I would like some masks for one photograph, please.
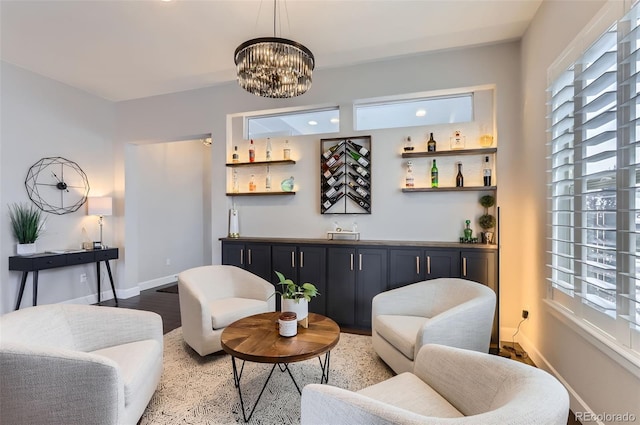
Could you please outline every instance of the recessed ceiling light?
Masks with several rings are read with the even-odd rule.
[[[339,118],[332,118],[331,117],[330,122],[334,124],[339,123]]]
[[[313,120],[309,121],[308,120],[308,124],[314,126],[318,124],[318,122]]]
[[[422,117],[426,115],[426,110],[422,109],[420,109],[416,111],[415,115],[418,117]]]

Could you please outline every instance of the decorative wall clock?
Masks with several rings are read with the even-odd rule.
[[[25,185],[29,198],[43,211],[59,215],[70,213],[76,211],[86,202],[89,191],[89,183],[86,175],[76,162],[60,157],[47,157],[39,160],[29,169],[25,181]]]

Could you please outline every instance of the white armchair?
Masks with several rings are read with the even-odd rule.
[[[415,357],[422,346],[429,343],[439,344],[488,353],[496,303],[496,296],[493,290],[486,286],[475,282],[456,278],[440,278],[412,284],[378,294],[372,300],[372,341],[375,352],[397,373],[412,372]]]
[[[569,397],[565,388],[552,376],[543,370],[512,360],[488,354],[467,350],[430,344],[422,347],[417,355],[414,373],[406,372],[374,385],[355,392],[327,385],[311,384],[304,387],[301,402],[301,425],[308,425],[389,425],[393,424],[414,425],[485,425],[489,424],[512,425],[566,425],[569,412]]]
[[[3,315],[0,319],[0,409],[2,422],[9,424],[93,424],[116,425],[136,424],[155,391],[162,373],[163,351],[162,319],[156,313],[119,308],[82,305],[53,304],[26,308]]]
[[[275,311],[275,288],[273,284],[243,269],[234,266],[224,265],[199,266],[185,271],[178,275],[178,285],[181,319],[184,339],[186,343],[202,356],[222,350],[220,337],[224,328],[233,322],[244,317],[256,314]]]

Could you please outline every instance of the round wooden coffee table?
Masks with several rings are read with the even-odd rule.
[[[224,329],[221,335],[221,343],[223,350],[232,356],[232,362],[234,377],[234,383],[238,390],[244,420],[248,423],[277,365],[283,373],[287,371],[298,391],[301,395],[301,391],[287,364],[305,360],[315,357],[319,358],[322,373],[320,383],[327,383],[329,378],[330,350],[338,343],[340,336],[340,327],[332,320],[319,314],[309,313],[309,328],[298,327],[297,335],[292,337],[283,337],[279,335],[278,326],[279,311],[254,315],[238,320]],[[255,403],[248,416],[246,414],[240,384],[244,361],[274,364]],[[243,360],[242,366],[239,370],[236,363],[236,358]],[[324,361],[319,357],[325,354]]]

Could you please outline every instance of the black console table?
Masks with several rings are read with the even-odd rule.
[[[9,270],[22,272],[21,284],[15,310],[19,309],[21,302],[27,278],[29,272],[33,272],[32,282],[33,286],[33,306],[37,306],[38,273],[41,270],[92,263],[96,263],[97,282],[98,292],[98,303],[100,303],[101,291],[100,262],[104,260],[114,296],[116,307],[118,303],[109,260],[118,259],[118,248],[106,248],[106,249],[79,251],[64,253],[42,253],[25,256],[15,256],[9,257]]]

